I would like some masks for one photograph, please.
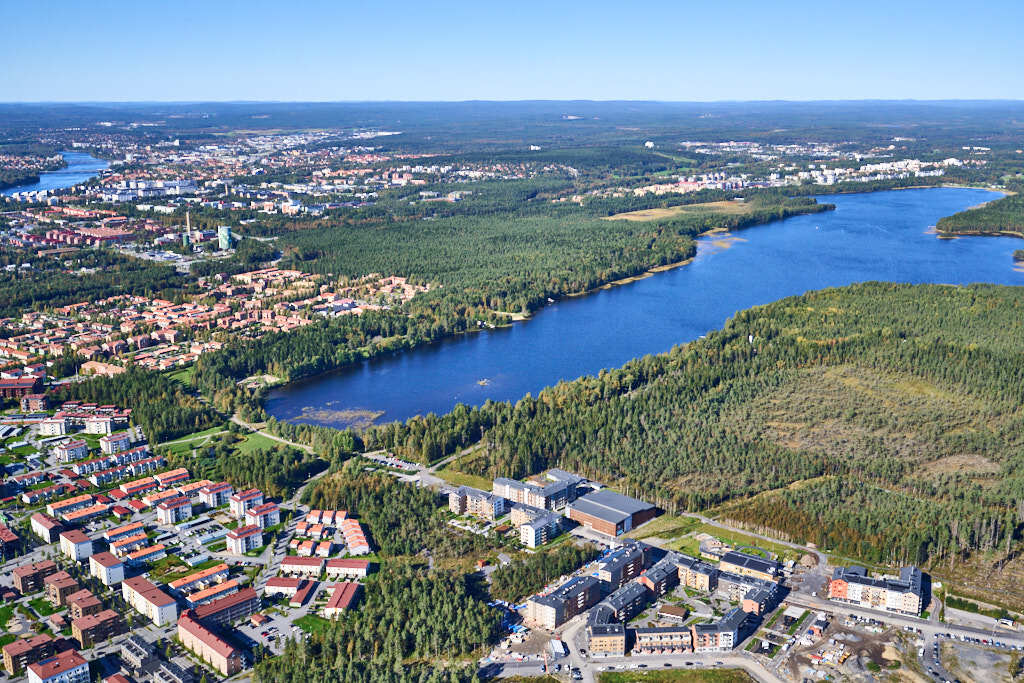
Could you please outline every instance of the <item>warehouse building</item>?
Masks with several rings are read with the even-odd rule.
[[[604,489],[579,498],[567,505],[566,516],[587,528],[608,536],[618,536],[627,532],[653,518],[656,514],[656,508],[650,504]]]

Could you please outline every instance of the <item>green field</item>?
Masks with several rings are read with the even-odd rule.
[[[247,433],[244,441],[238,443],[236,447],[238,451],[245,453],[249,453],[256,450],[264,450],[276,448],[280,443],[261,434],[255,432]]]
[[[330,626],[330,621],[318,616],[308,614],[296,620],[292,623],[308,633],[317,633],[326,631]]]

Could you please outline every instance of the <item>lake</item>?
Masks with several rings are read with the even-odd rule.
[[[99,172],[108,168],[110,164],[104,160],[96,158],[84,152],[62,151],[60,153],[67,163],[67,167],[53,171],[41,173],[39,182],[8,188],[2,191],[3,195],[11,195],[18,192],[65,189],[86,181],[96,176]]]
[[[693,263],[625,285],[551,304],[528,321],[505,328],[466,335],[356,365],[272,390],[264,407],[277,419],[344,427],[375,421],[403,420],[418,414],[449,412],[457,403],[478,405],[489,399],[514,401],[562,380],[570,380],[693,340],[718,327],[738,311],[810,290],[874,280],[920,283],[974,283],[1024,284],[1024,273],[1014,271],[1012,253],[1023,244],[1010,236],[939,239],[928,231],[939,218],[1001,196],[981,189],[934,188],[817,197],[820,201],[836,204],[836,211],[792,218],[729,234],[700,239]]]

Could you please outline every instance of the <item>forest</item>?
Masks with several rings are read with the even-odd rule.
[[[0,252],[0,265],[14,265],[20,267],[15,271],[0,270],[0,317],[17,316],[27,310],[37,310],[47,307],[57,307],[84,301],[94,301],[120,294],[133,294],[143,296],[165,296],[171,299],[186,286],[185,280],[173,267],[125,257],[105,250],[83,250],[74,256],[67,257],[68,265],[43,257],[36,257],[25,252],[3,249]]]
[[[460,558],[475,550],[486,548],[486,542],[483,537],[472,534],[459,534],[446,524],[440,514],[440,501],[435,491],[401,482],[388,474],[364,472],[358,459],[350,459],[339,470],[322,478],[304,492],[302,502],[314,509],[345,510],[367,526],[371,543],[385,556],[409,556],[416,555],[427,549],[437,558]]]
[[[939,220],[935,227],[940,233],[959,234],[976,234],[1007,233],[1019,235],[1024,234],[1024,194],[1009,194],[1004,197],[973,208],[965,210]],[[1024,190],[1024,186],[1015,186],[1016,189]]]
[[[411,446],[450,444],[481,443],[481,448],[458,463],[459,469],[477,475],[522,477],[555,465],[615,485],[670,510],[713,510],[731,520],[868,559],[894,562],[965,558],[976,552],[1015,553],[1024,519],[1024,430],[1019,407],[1024,397],[1024,291],[983,285],[964,287],[870,283],[810,293],[739,313],[723,329],[668,353],[637,359],[620,368],[545,389],[516,403],[490,403],[474,409],[461,406],[450,414],[371,429],[363,436],[367,448],[389,447],[402,454]]]
[[[132,422],[141,427],[150,442],[155,443],[180,437],[212,426],[219,418],[215,411],[184,391],[180,384],[157,372],[130,366],[125,372],[111,377],[94,377],[86,381],[63,384],[53,394],[52,400],[57,403],[70,400],[78,400],[103,404],[112,404],[132,410]]]
[[[246,441],[243,435],[230,430],[215,438],[209,443],[180,455],[174,455],[169,459],[177,466],[187,467],[195,478],[229,482],[238,490],[259,487],[270,498],[289,498],[294,491],[311,476],[327,467],[327,462],[304,451],[281,444],[268,448],[245,449],[238,447]]]
[[[596,558],[598,554],[597,548],[591,544],[581,547],[571,544],[566,544],[550,551],[526,555],[496,569],[491,575],[490,595],[494,598],[513,603],[538,591],[550,582],[563,575],[571,573]]]
[[[476,679],[476,666],[460,661],[486,645],[495,643],[500,633],[501,612],[487,606],[471,577],[444,571],[433,571],[402,566],[395,569],[386,569],[365,584],[360,609],[332,622],[329,627],[310,636],[308,640],[289,640],[282,656],[265,659],[256,668],[256,680],[281,683],[326,683],[330,681],[383,682],[411,681],[459,683]]]

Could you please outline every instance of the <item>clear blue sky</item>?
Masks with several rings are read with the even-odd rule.
[[[471,2],[247,0],[173,1],[0,0],[0,101],[301,100],[627,99],[702,100],[911,98],[916,99],[1024,98],[1024,1],[812,0],[592,2],[475,0]]]

